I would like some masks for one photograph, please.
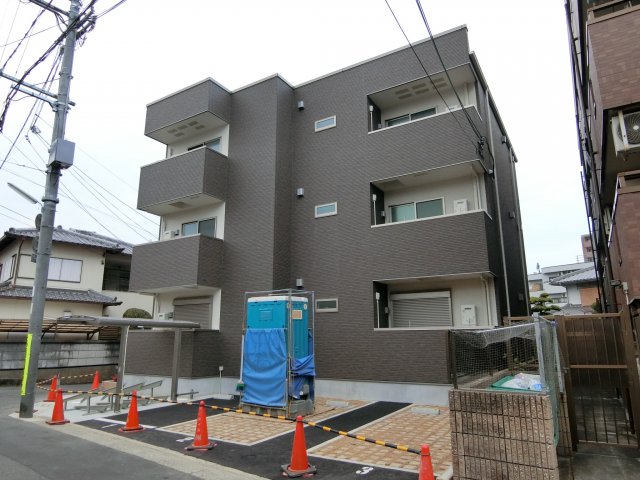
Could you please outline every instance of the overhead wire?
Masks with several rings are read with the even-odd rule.
[[[78,25],[84,23],[90,16],[87,12],[93,12],[93,7],[98,0],[92,0],[85,9],[81,11],[75,19],[69,23],[67,27],[57,38],[53,43],[23,74],[11,89],[5,100],[3,110],[0,116],[0,131],[3,129],[6,118],[7,111],[11,102],[18,91],[18,87],[23,84],[27,76],[41,63],[49,56],[51,52],[65,40],[68,33]]]
[[[463,134],[470,142],[475,150],[478,151],[478,145],[475,140],[470,137],[467,130],[463,126],[457,118],[456,111],[452,111],[441,92],[436,85],[430,73],[429,73],[411,41],[409,39],[405,31],[395,13],[387,0],[385,2],[407,42],[417,60],[430,81],[433,87],[458,125]]]
[[[14,16],[7,35],[5,42],[7,42],[10,36],[13,31],[13,27],[15,23],[18,13],[20,9],[21,2],[18,4],[14,14]],[[7,43],[3,46],[2,56],[1,54],[0,57],[0,62],[4,57],[4,56],[6,49]],[[5,12],[6,10],[6,6],[9,3],[5,4]]]
[[[147,217],[138,210],[132,207],[102,185],[81,169],[78,165],[74,165],[73,169],[70,171],[73,177],[76,178],[85,189],[95,197],[94,191],[110,205],[114,208],[118,208],[114,204],[102,195],[96,188],[91,186],[87,181],[91,182],[104,191],[108,195],[127,208],[142,218],[157,227],[157,222]],[[155,238],[155,234],[149,231],[137,222],[120,210],[117,211],[132,223]],[[36,134],[36,135],[44,145],[48,148],[48,144],[41,134]],[[97,200],[106,208],[111,211],[109,207],[106,204],[96,197]],[[123,221],[124,224],[131,229],[130,225]],[[85,178],[78,178],[80,174]],[[78,172],[78,175],[73,173]]]
[[[21,47],[23,42],[28,38],[31,32],[42,15],[44,14],[45,10],[41,10],[33,21],[25,34],[18,42],[18,44],[7,58],[0,69],[0,70],[4,70],[7,66],[8,63],[11,59]],[[19,64],[16,68],[16,70],[19,68]]]
[[[434,37],[431,31],[430,27],[423,9],[420,0],[416,0],[416,3],[420,12],[423,22],[427,29],[431,41],[438,58],[444,70],[446,76],[460,106],[462,107],[463,103],[459,95],[449,74],[449,70],[445,64],[441,55]],[[462,108],[462,109],[469,124],[480,141],[484,138],[484,137],[472,120],[466,109]]]

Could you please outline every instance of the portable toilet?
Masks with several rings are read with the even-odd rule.
[[[313,350],[313,319],[309,317],[310,307],[313,303],[313,293],[310,294],[311,300],[305,295],[310,292],[278,291],[268,295],[262,292],[256,296],[247,296],[246,305],[245,328],[243,338],[241,378],[242,391],[241,406],[244,410],[291,416],[313,413],[314,382],[315,372]]]

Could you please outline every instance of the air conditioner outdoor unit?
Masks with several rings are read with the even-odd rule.
[[[617,116],[612,118],[612,134],[616,153],[626,153],[634,151],[640,151],[640,112],[624,113],[620,110]]]

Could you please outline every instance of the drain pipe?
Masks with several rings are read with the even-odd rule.
[[[498,175],[496,162],[494,154],[494,143],[492,133],[491,120],[490,113],[489,90],[487,87],[485,94],[486,115],[488,128],[490,152],[493,160],[493,174],[496,196],[496,206],[498,221],[498,225],[500,237],[500,244],[503,272],[505,294],[506,298],[507,316],[511,316],[510,294],[509,290],[507,269],[506,264],[506,257],[504,243],[504,234],[502,222],[498,181]]]

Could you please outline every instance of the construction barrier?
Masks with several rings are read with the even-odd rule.
[[[177,405],[198,406],[202,404],[204,408],[227,413],[234,413],[267,418],[276,419],[289,422],[298,422],[298,420],[280,415],[273,415],[266,413],[259,413],[251,411],[245,411],[239,408],[222,407],[214,405],[207,405],[202,401],[176,401],[164,398],[142,395],[138,395],[135,391],[131,393],[115,392],[96,390],[85,391],[79,390],[60,390],[58,391],[67,394],[83,394],[99,396],[121,397],[131,397],[131,403],[137,402],[137,399]],[[374,439],[344,431],[338,430],[325,425],[321,425],[313,421],[308,421],[301,419],[299,423],[320,429],[327,432],[365,442],[417,455],[422,455],[421,450],[380,440]],[[38,388],[49,390],[41,385],[49,380],[37,383]]]

